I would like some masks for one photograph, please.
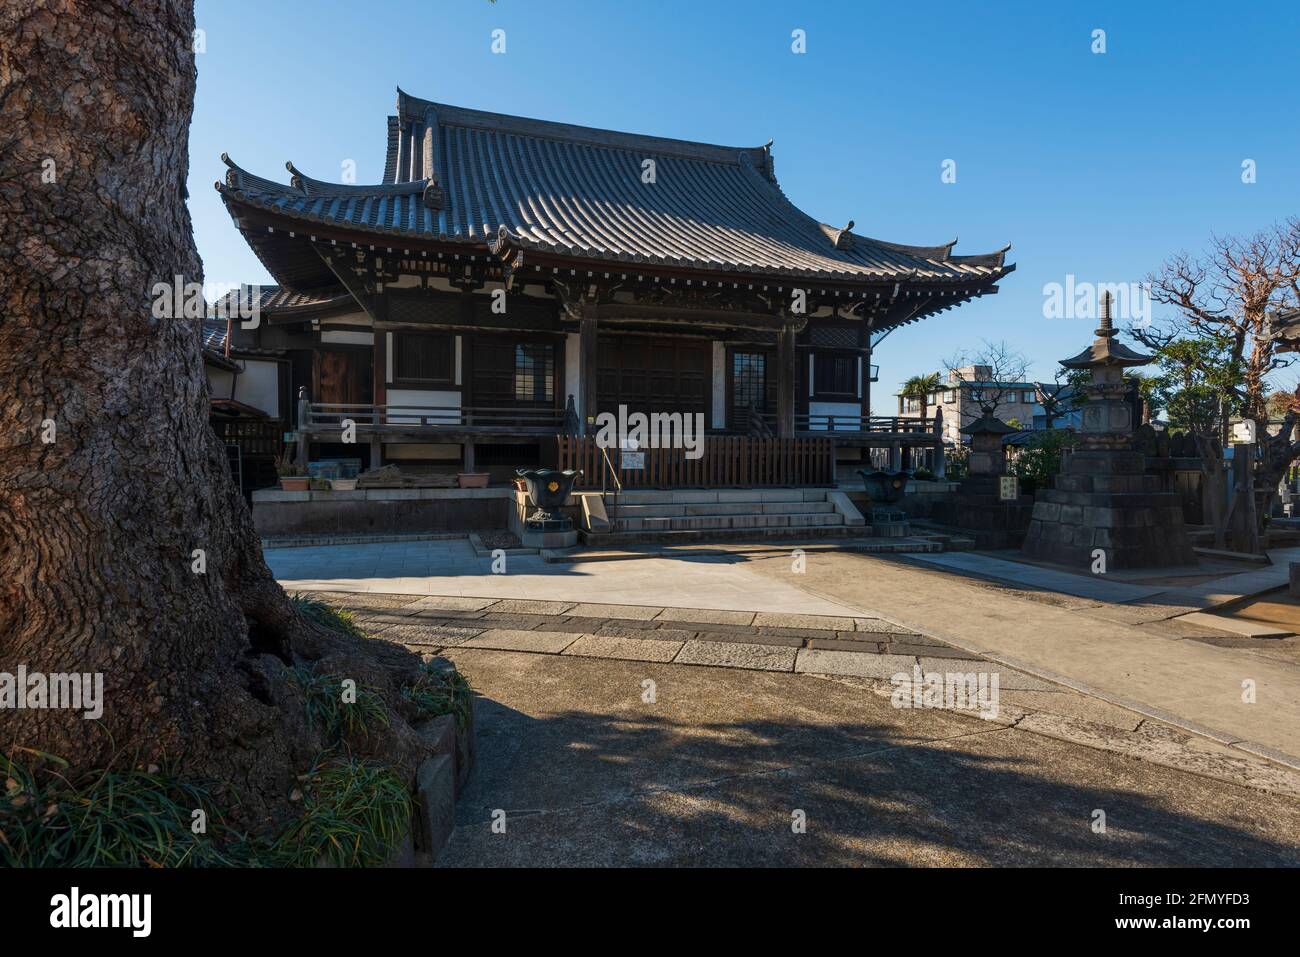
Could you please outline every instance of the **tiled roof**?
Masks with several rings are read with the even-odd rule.
[[[452,107],[398,93],[398,117],[389,117],[384,184],[364,186],[331,184],[304,176],[290,162],[291,184],[284,185],[248,173],[229,160],[226,182],[217,186],[227,200],[269,210],[291,219],[385,236],[519,248],[590,260],[831,280],[884,281],[902,279],[987,285],[1015,267],[1004,264],[1005,251],[975,256],[952,256],[953,243],[923,248],[885,242],[818,222],[791,204],[775,180],[770,146],[736,148],[601,130]],[[643,182],[646,160],[654,160],[654,183]]]

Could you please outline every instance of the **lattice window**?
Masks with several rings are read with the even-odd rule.
[[[732,355],[733,408],[746,411],[753,405],[761,412],[766,412],[766,383],[765,354],[737,352]]]
[[[816,347],[830,348],[855,349],[859,347],[859,330],[854,327],[824,326],[813,326],[810,331],[810,344]]]
[[[515,397],[516,401],[535,402],[554,402],[554,351],[552,345],[537,343],[518,343],[515,348]]]
[[[451,383],[454,372],[454,352],[453,337],[441,335],[435,336],[395,333],[393,349],[394,357],[394,379],[398,381],[425,383]]]
[[[857,369],[858,357],[851,355],[819,354],[814,357],[814,390],[817,395],[856,396],[857,388]]]

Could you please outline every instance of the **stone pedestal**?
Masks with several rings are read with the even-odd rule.
[[[1195,558],[1184,524],[1180,495],[1160,490],[1160,476],[1145,474],[1144,455],[1135,451],[1080,450],[1071,454],[1067,470],[1056,477],[1056,488],[1038,491],[1023,549],[1027,556],[1092,570],[1096,549],[1103,550],[1107,570],[1195,564]]]

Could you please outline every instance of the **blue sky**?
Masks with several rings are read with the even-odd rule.
[[[960,236],[957,253],[990,251],[1010,242],[1018,269],[1003,282],[1001,293],[896,331],[876,353],[882,376],[872,398],[876,413],[888,413],[897,383],[987,339],[1005,340],[1029,356],[1034,377],[1051,378],[1055,360],[1075,353],[1091,339],[1092,320],[1043,318],[1043,286],[1051,281],[1136,282],[1174,251],[1202,249],[1212,234],[1252,232],[1300,211],[1300,134],[1294,95],[1300,71],[1300,3],[1266,0],[1245,5],[1208,2],[843,3],[544,0],[260,0],[197,0],[197,25],[206,32],[191,138],[191,211],[209,283],[270,282],[270,278],[236,231],[211,185],[224,174],[222,150],[255,173],[284,181],[286,159],[317,179],[339,180],[342,162],[355,160],[358,182],[379,182],[396,87],[440,102],[600,127],[748,147],[772,139],[777,175],[788,197],[811,215],[837,226],[853,218],[858,233],[903,243],[940,244]],[[491,32],[506,30],[506,53],[491,53]],[[1257,183],[1241,183],[1244,159],[1256,161]],[[790,51],[794,29],[806,31],[807,53]],[[1106,30],[1106,53],[1091,52],[1094,29]],[[941,183],[941,164],[956,161],[956,183]],[[1288,369],[1278,384],[1293,385],[1298,373]]]

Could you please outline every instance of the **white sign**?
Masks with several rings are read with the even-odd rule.
[[[1256,442],[1256,424],[1254,420],[1245,420],[1240,422],[1234,423],[1233,428],[1232,439],[1234,443],[1243,443],[1248,444]]]
[[[621,468],[631,470],[643,470],[645,467],[645,452],[623,452],[620,461]]]
[[[1018,477],[1014,476],[1001,476],[999,483],[999,498],[1003,501],[1014,501],[1019,498]]]

